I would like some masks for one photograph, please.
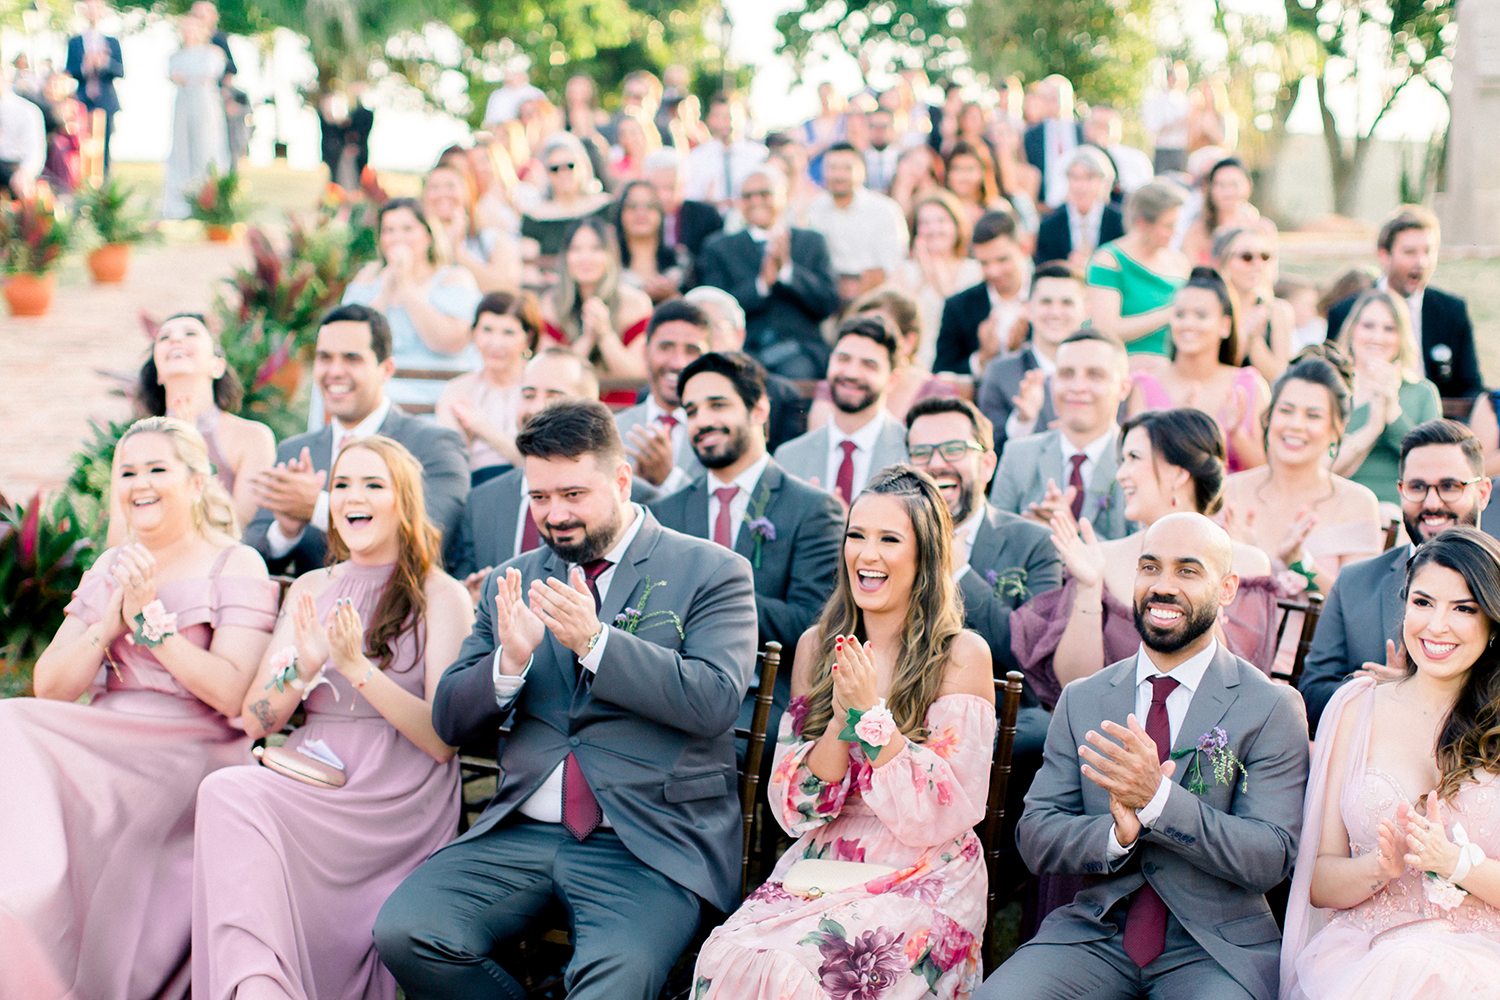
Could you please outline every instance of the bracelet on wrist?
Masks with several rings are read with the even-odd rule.
[[[360,680],[353,682],[353,687],[360,691],[369,681],[376,671],[376,667],[374,663],[370,663],[369,668]]]

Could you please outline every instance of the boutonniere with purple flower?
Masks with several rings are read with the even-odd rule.
[[[777,536],[776,529],[772,521],[764,515],[770,499],[770,488],[768,483],[763,485],[759,497],[753,499],[743,519],[753,536],[752,564],[755,569],[760,569],[762,549],[765,543],[775,541]]]
[[[614,626],[630,634],[636,634],[643,628],[649,628],[668,623],[674,626],[680,638],[685,639],[682,623],[678,615],[670,610],[645,611],[650,593],[656,588],[667,585],[665,581],[654,582],[647,576],[638,607],[628,607],[614,618]],[[645,624],[656,618],[666,618],[668,622],[658,621],[651,625]]]
[[[1213,785],[1232,785],[1235,780],[1235,772],[1237,768],[1242,779],[1241,792],[1248,792],[1248,773],[1245,766],[1228,747],[1228,736],[1224,729],[1217,727],[1199,737],[1195,745],[1172,753],[1170,758],[1175,760],[1192,754],[1194,758],[1184,785],[1194,794],[1202,795],[1210,788],[1203,778],[1203,762],[1206,757],[1214,777]]]
[[[1107,492],[1098,497],[1096,504],[1096,515],[1103,515],[1109,512],[1112,508],[1114,504],[1114,497],[1112,492]]]
[[[1030,592],[1026,585],[1027,573],[1023,567],[1013,567],[1002,572],[991,569],[984,572],[984,578],[996,597],[1003,599],[1013,597],[1022,603],[1029,598]]]

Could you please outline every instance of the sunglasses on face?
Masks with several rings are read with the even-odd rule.
[[[1253,252],[1248,251],[1237,254],[1238,259],[1245,263],[1252,263],[1258,260],[1263,263],[1268,262],[1272,259],[1273,255],[1267,251]]]
[[[547,168],[551,173],[558,173],[564,171],[573,171],[576,165],[571,162],[563,163],[549,164]]]

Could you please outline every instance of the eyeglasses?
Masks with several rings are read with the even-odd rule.
[[[773,193],[771,189],[760,189],[754,190],[746,189],[742,189],[741,196],[743,200],[748,200],[762,198],[768,199],[772,197]]]
[[[658,206],[653,202],[646,202],[642,201],[630,202],[628,201],[623,203],[622,210],[627,211],[658,211]]]
[[[1430,484],[1419,480],[1398,482],[1398,490],[1403,499],[1412,503],[1421,503],[1425,501],[1430,490],[1436,490],[1440,501],[1450,503],[1458,501],[1466,488],[1480,481],[1481,477],[1476,477],[1471,479],[1462,481],[1450,479],[1443,480],[1438,483]]]
[[[941,454],[944,459],[950,462],[960,461],[970,451],[984,451],[983,447],[974,441],[960,440],[952,440],[933,445],[908,445],[908,458],[913,465],[924,466],[929,465],[935,452]]]
[[[565,163],[549,164],[546,168],[552,173],[558,173],[564,171],[573,171],[576,167],[575,163],[570,162]]]
[[[1252,263],[1258,260],[1262,262],[1269,262],[1273,256],[1269,251],[1262,251],[1258,253],[1252,252],[1243,252],[1237,255],[1240,260],[1245,263]]]

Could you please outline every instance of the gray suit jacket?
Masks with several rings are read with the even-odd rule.
[[[1012,400],[1018,393],[1023,376],[1038,366],[1033,350],[1028,347],[1017,354],[993,360],[986,366],[975,394],[975,404],[994,424],[995,449],[1002,452],[1007,440],[1006,425],[1013,409]],[[1043,405],[1030,431],[1046,430],[1056,417],[1052,399],[1050,379],[1048,379],[1043,398]]]
[[[469,489],[469,466],[466,448],[457,432],[408,414],[394,404],[377,432],[402,444],[422,464],[424,494],[428,518],[447,540],[453,536]],[[309,524],[296,545],[284,558],[271,558],[266,534],[275,519],[268,509],[260,508],[245,530],[243,541],[263,555],[271,572],[297,576],[325,565],[326,534]],[[282,441],[276,459],[282,463],[296,458],[306,446],[315,469],[326,473],[331,465],[332,425]]]
[[[1017,844],[1031,872],[1093,876],[1090,885],[1044,920],[1032,941],[1057,944],[1102,940],[1119,933],[1108,913],[1147,882],[1200,947],[1256,1000],[1275,1000],[1278,991],[1280,930],[1263,895],[1289,875],[1296,854],[1309,761],[1306,719],[1297,693],[1273,683],[1253,665],[1220,647],[1198,686],[1173,748],[1192,748],[1201,736],[1218,726],[1228,734],[1228,747],[1247,768],[1232,784],[1214,784],[1213,769],[1205,760],[1203,778],[1208,790],[1196,795],[1182,784],[1191,770],[1192,757],[1179,758],[1165,808],[1153,829],[1142,832],[1131,852],[1112,869],[1106,854],[1112,824],[1108,793],[1081,775],[1078,748],[1087,732],[1107,719],[1122,723],[1137,705],[1134,656],[1064,688],[1048,732],[1043,765],[1031,787],[1017,830]]]
[[[1061,586],[1062,566],[1047,527],[986,504],[984,517],[980,524],[969,558],[970,571],[958,580],[965,613],[965,626],[979,634],[989,643],[996,677],[1003,677],[1006,671],[1020,669],[1011,651],[1009,618],[1011,611],[1035,595]],[[995,575],[993,583],[988,577],[991,572]]]
[[[699,461],[684,427],[681,445],[675,450],[674,463],[691,479],[704,474],[705,470]],[[646,402],[641,402],[617,413],[614,418],[622,440],[628,444],[628,432],[631,428],[646,424]]]
[[[989,500],[999,509],[1019,514],[1044,497],[1049,479],[1066,491],[1068,477],[1064,470],[1061,443],[1062,431],[1058,429],[1008,442],[995,475]],[[1086,489],[1082,516],[1089,518],[1098,536],[1102,538],[1119,538],[1129,533],[1130,525],[1124,514],[1125,497],[1121,488],[1114,478],[1118,468],[1118,459],[1113,449],[1108,449],[1097,463]]]
[[[514,468],[470,491],[449,546],[447,560],[452,574],[460,580],[481,568],[497,566],[515,557],[516,535],[521,506],[529,501],[522,493],[524,469]],[[656,499],[660,493],[643,479],[636,477],[632,480],[632,500],[644,504]]]
[[[744,558],[717,545],[664,529],[647,510],[646,519],[618,566],[601,603],[600,621],[611,624],[626,608],[673,612],[681,622],[681,635],[668,616],[657,617],[634,634],[613,627],[596,674],[575,669],[573,654],[548,633],[535,652],[524,687],[504,712],[497,707],[491,667],[496,644],[492,612],[500,567],[486,579],[472,632],[437,687],[432,718],[437,732],[450,746],[493,735],[507,722],[511,729],[498,758],[500,769],[496,796],[463,839],[483,836],[533,794],[571,751],[621,842],[639,860],[728,913],[739,903],[741,833],[733,727],[755,667],[756,624],[751,568]],[[524,586],[549,576],[564,580],[567,566],[544,546],[508,562],[521,571]],[[643,608],[642,595],[648,579],[654,586]]]
[[[830,442],[828,430],[825,425],[783,444],[776,450],[774,457],[786,472],[806,482],[817,478],[821,489],[831,494],[836,484],[827,482]],[[906,462],[908,458],[905,441],[905,427],[887,413],[883,413],[885,422],[875,442],[869,467],[869,476],[891,465]],[[856,483],[856,495],[864,484]]]
[[[1385,663],[1387,638],[1399,641],[1404,614],[1403,590],[1410,547],[1402,544],[1374,557],[1343,567],[1326,598],[1299,684],[1313,733],[1332,694],[1351,673],[1367,661]]]

